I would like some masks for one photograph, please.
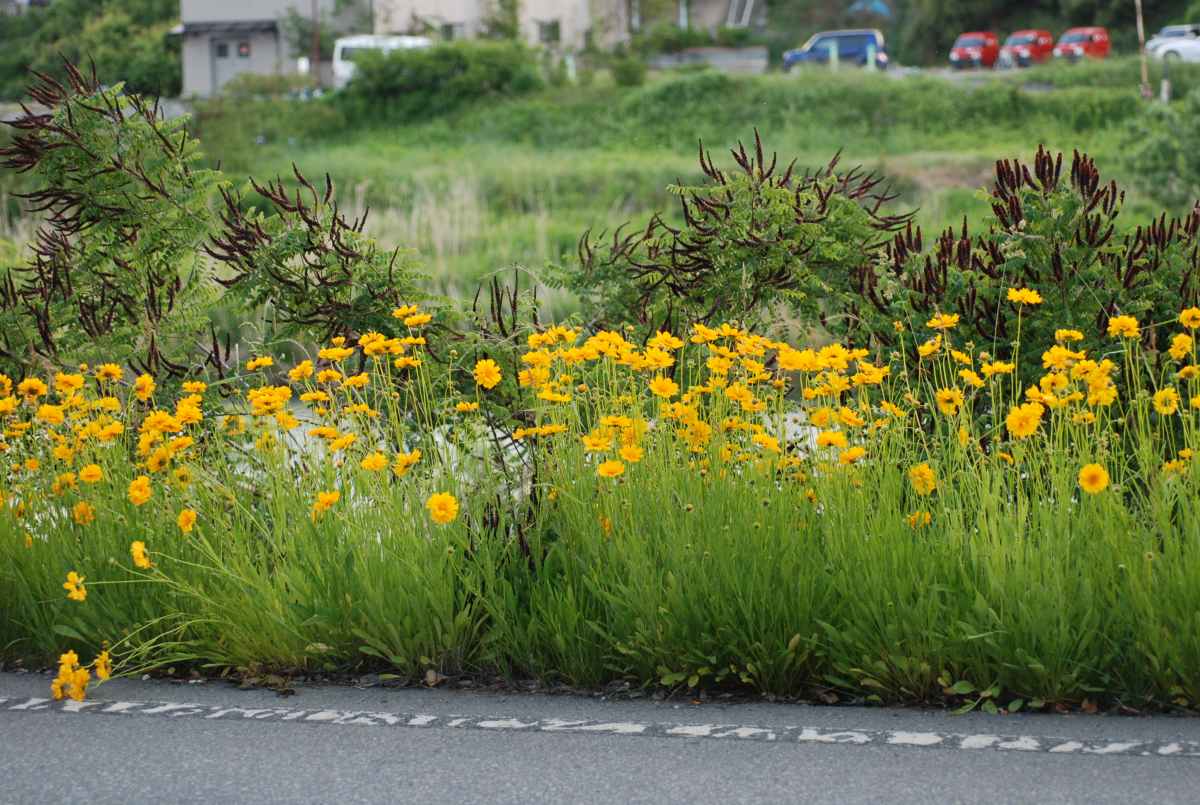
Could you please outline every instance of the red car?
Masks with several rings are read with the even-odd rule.
[[[971,66],[976,67],[993,67],[998,59],[1000,49],[999,42],[995,34],[991,32],[967,32],[959,35],[950,51],[949,58],[952,67],[957,69]]]
[[[1072,61],[1077,61],[1085,57],[1101,59],[1109,55],[1111,47],[1108,31],[1102,27],[1079,27],[1069,29],[1060,37],[1053,51],[1053,55],[1057,58],[1062,58]]]
[[[1000,66],[1017,66],[1024,67],[1048,61],[1052,55],[1054,43],[1052,34],[1046,30],[1025,29],[1013,32],[1008,36],[1000,50],[999,61]]]

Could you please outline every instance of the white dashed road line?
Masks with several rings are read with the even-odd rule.
[[[507,732],[570,733],[619,736],[749,741],[783,744],[840,744],[850,746],[887,746],[965,751],[1004,751],[1083,755],[1200,758],[1200,741],[1109,740],[1023,735],[1017,736],[796,726],[776,727],[716,723],[686,724],[546,718],[527,720],[506,715],[476,716],[277,707],[245,707],[177,702],[91,700],[80,702],[39,697],[0,697],[0,711],[158,718],[239,721],[284,721],[323,726],[392,727],[422,729],[464,729]]]

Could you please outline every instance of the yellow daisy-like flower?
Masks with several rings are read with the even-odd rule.
[[[923,496],[929,495],[937,489],[937,480],[936,473],[928,463],[921,463],[909,469],[909,478],[912,485],[917,494]]]
[[[662,375],[653,377],[649,383],[649,389],[654,395],[664,399],[668,399],[678,394],[679,386],[671,379]]]
[[[636,445],[627,445],[619,449],[618,453],[623,460],[630,463],[637,463],[644,457],[644,449]]]
[[[943,388],[937,390],[935,394],[936,403],[939,409],[944,415],[949,416],[955,415],[963,404],[964,400],[961,390],[954,388]]]
[[[410,452],[398,454],[393,462],[392,469],[394,474],[398,477],[403,477],[414,466],[420,461],[422,455],[420,449],[416,449]]]
[[[1006,426],[1010,434],[1019,439],[1024,439],[1033,435],[1037,430],[1041,422],[1045,409],[1043,405],[1037,402],[1030,402],[1025,404],[1012,407],[1006,418]]]
[[[1055,329],[1055,340],[1061,342],[1074,342],[1082,340],[1085,334],[1077,330],[1069,329]]]
[[[388,461],[385,455],[380,452],[373,452],[363,458],[360,462],[360,467],[364,470],[371,472],[381,471],[388,466]]]
[[[75,523],[82,525],[88,525],[95,521],[95,510],[87,501],[79,501],[72,509],[72,517]]]
[[[84,582],[86,577],[78,574],[76,571],[70,571],[67,575],[66,580],[62,586],[67,592],[67,598],[72,601],[81,602],[86,601],[87,593]]]
[[[597,475],[604,478],[615,478],[623,474],[625,470],[625,466],[621,461],[613,460],[608,460],[597,465]]]
[[[260,357],[254,358],[247,362],[246,367],[247,371],[254,371],[261,368],[265,368],[273,366],[274,362],[272,357],[268,356],[264,356]]]
[[[136,397],[142,401],[147,401],[154,393],[156,386],[154,378],[150,374],[143,373],[137,377],[134,383],[134,392]]]
[[[184,534],[192,532],[198,516],[196,512],[191,509],[182,509],[177,518],[177,525]]]
[[[340,492],[335,490],[319,492],[316,500],[313,504],[311,512],[311,516],[314,521],[322,514],[334,506],[340,500]]]
[[[144,542],[140,541],[133,541],[130,546],[130,551],[133,563],[139,569],[145,570],[149,569],[154,565],[151,561]]]
[[[459,510],[459,505],[455,497],[447,492],[439,492],[431,495],[427,500],[425,505],[429,512],[431,518],[436,524],[443,525],[449,524],[457,518]]]
[[[928,526],[931,522],[932,516],[929,511],[919,511],[911,513],[906,519],[909,527],[915,530]]]
[[[1089,463],[1081,468],[1078,475],[1079,486],[1086,492],[1094,495],[1104,490],[1109,484],[1110,480],[1108,472],[1099,463]]]
[[[1189,329],[1196,329],[1200,328],[1200,308],[1192,307],[1184,310],[1180,313],[1179,322]]]
[[[838,457],[839,463],[843,465],[849,465],[857,462],[866,456],[866,449],[860,446],[855,446],[847,449],[840,453]]]
[[[502,376],[501,370],[498,364],[492,359],[483,359],[476,362],[473,372],[474,378],[477,384],[482,387],[489,390],[494,388],[501,382]]]
[[[108,650],[103,650],[98,654],[93,662],[93,667],[96,673],[97,678],[103,681],[109,679],[112,673],[112,668],[110,656]]]
[[[474,402],[460,401],[455,405],[455,410],[460,413],[465,413],[477,411],[479,408],[479,402]]]
[[[847,446],[848,442],[845,434],[839,431],[830,431],[826,430],[818,434],[816,442],[819,448],[831,447],[843,449]]]
[[[1038,291],[1026,288],[1009,288],[1007,292],[1007,297],[1008,301],[1021,305],[1037,305],[1042,303],[1043,299]]]
[[[948,330],[957,326],[961,317],[957,314],[937,314],[927,322],[927,326],[933,329],[940,330]]]
[[[1160,415],[1167,416],[1174,414],[1178,409],[1180,401],[1180,396],[1176,390],[1172,387],[1166,387],[1155,393],[1152,400],[1154,408]]]
[[[149,501],[152,495],[152,489],[150,479],[147,475],[141,475],[130,482],[128,489],[128,499],[136,506],[140,506]]]
[[[1139,335],[1139,325],[1135,317],[1124,315],[1119,315],[1109,319],[1107,330],[1108,336],[1117,336],[1127,338],[1137,338]]]

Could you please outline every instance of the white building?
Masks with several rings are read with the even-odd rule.
[[[296,72],[296,58],[307,54],[291,52],[280,23],[292,8],[306,17],[311,14],[311,0],[181,0],[181,23],[174,31],[182,36],[183,96],[188,97],[207,97],[217,93],[230,79],[245,73],[265,75]],[[319,0],[319,10],[326,15],[333,13],[335,0]]]

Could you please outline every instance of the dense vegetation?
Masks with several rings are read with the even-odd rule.
[[[173,97],[180,93],[182,74],[178,39],[167,35],[179,18],[179,0],[56,0],[43,8],[33,8],[20,15],[0,15],[0,39],[5,45],[0,51],[0,99],[19,99],[28,84],[30,69],[62,76],[62,58],[84,65],[93,60],[100,74],[125,82],[132,90],[154,96]]]
[[[681,204],[673,223],[656,215],[627,234],[582,239],[576,264],[549,277],[592,302],[588,315],[549,321],[535,294],[496,281],[472,301],[423,300],[418,269],[406,253],[381,248],[326,183],[251,182],[243,195],[225,173],[201,167],[197,142],[136,99],[70,70],[68,83],[40,82],[33,95],[51,114],[26,116],[2,156],[47,212],[29,257],[5,266],[0,404],[6,462],[0,511],[0,657],[42,662],[62,652],[52,694],[83,699],[91,678],[168,666],[342,672],[369,667],[397,675],[510,673],[591,686],[613,681],[687,688],[733,686],[777,694],[891,701],[941,701],[993,711],[1100,702],[1141,709],[1200,704],[1200,487],[1200,363],[1200,207],[1128,226],[1123,193],[1084,153],[996,161],[980,224],[924,235],[880,178],[834,163],[807,172],[769,153],[756,137],[725,160],[702,151],[694,180],[670,188]],[[775,82],[734,83],[702,74],[623,95],[630,116],[670,142],[657,92],[681,110],[710,108],[713,91],[777,93]],[[1062,102],[1002,87],[961,94],[958,118],[1005,109],[1029,126]],[[865,82],[862,91],[919,138],[946,133]],[[245,324],[236,344],[200,334],[222,311]],[[1125,121],[1141,118],[1117,93],[1091,91]],[[947,101],[917,82],[908,100],[945,113]],[[459,112],[417,131],[448,133],[471,112]],[[856,124],[871,137],[886,136],[878,118]]]

